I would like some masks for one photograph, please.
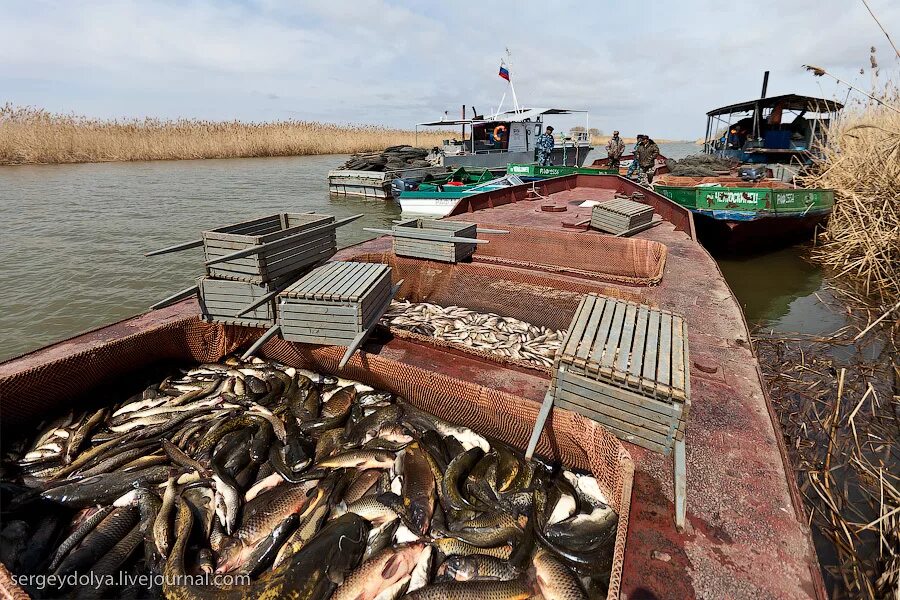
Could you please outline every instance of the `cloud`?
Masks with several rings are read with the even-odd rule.
[[[0,31],[0,100],[98,116],[143,116],[259,119],[296,118],[409,126],[473,104],[483,113],[496,106],[507,87],[496,74],[505,46],[513,50],[512,76],[521,102],[535,106],[557,105],[591,109],[591,125],[633,133],[640,129],[661,137],[699,137],[707,109],[756,96],[763,70],[771,70],[770,94],[794,92],[833,96],[839,87],[807,75],[799,66],[807,62],[821,64],[853,81],[867,81],[857,70],[868,62],[868,46],[877,45],[883,75],[899,68],[885,39],[861,4],[844,0],[797,1],[759,0],[750,7],[703,0],[650,4],[526,3],[503,0],[443,4],[379,0],[114,1],[72,2],[46,0],[6,3]],[[900,36],[900,4],[890,0],[870,1],[885,26]]]

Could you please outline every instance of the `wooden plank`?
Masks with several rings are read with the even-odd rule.
[[[616,303],[615,310],[610,328],[610,334],[607,340],[602,360],[600,364],[602,370],[610,376],[612,375],[613,366],[619,350],[619,345],[621,337],[626,307],[625,303],[620,301]]]
[[[588,360],[592,347],[592,343],[597,333],[602,318],[609,306],[613,305],[613,301],[604,297],[599,297],[596,302],[585,327],[583,335],[581,337],[582,341],[575,355],[575,359],[574,364],[581,366]]]
[[[553,406],[554,401],[553,390],[552,386],[546,393],[537,417],[525,454],[526,461],[530,461],[532,458],[541,434],[544,428],[546,421]]]
[[[285,290],[285,296],[289,297],[306,298],[312,298],[316,289],[318,289],[320,282],[330,277],[333,271],[335,263],[326,263],[326,264],[316,268]]]
[[[626,308],[621,337],[619,344],[619,356],[613,374],[615,379],[624,382],[626,379],[629,367],[632,346],[634,341],[635,323],[638,307],[632,303],[628,303]]]
[[[292,313],[287,316],[283,311],[281,316],[277,321],[285,327],[298,327],[318,330],[322,330],[346,332],[351,332],[355,335],[361,329],[355,319],[352,321],[342,321],[334,319],[318,320],[316,318],[321,319],[322,315],[315,315],[309,319],[304,314],[296,313]]]
[[[345,301],[347,296],[347,291],[354,288],[365,275],[367,268],[365,263],[346,263],[349,265],[344,270],[346,275],[339,286],[335,286],[333,293],[331,295],[331,299],[337,301]]]
[[[609,336],[614,315],[619,302],[611,298],[607,303],[605,308],[603,317],[597,330],[596,336],[591,345],[592,352],[586,363],[584,370],[593,374],[597,372],[606,346],[606,341]]]
[[[351,278],[353,271],[357,270],[358,263],[348,263],[339,263],[339,265],[335,270],[335,275],[327,284],[322,286],[321,291],[321,299],[328,301],[339,301],[343,299],[342,291],[348,278]]]
[[[632,425],[637,432],[645,431],[644,437],[655,435],[666,437],[676,428],[672,422],[666,423],[621,409],[611,403],[589,399],[572,392],[568,387],[560,386],[557,391],[559,398],[581,406],[600,415],[607,416]]]
[[[564,362],[570,362],[576,354],[590,314],[599,298],[596,295],[590,294],[583,297],[569,327],[568,333],[557,356]]]
[[[641,376],[643,365],[646,337],[647,324],[649,319],[649,308],[645,306],[639,306],[638,311],[637,320],[635,326],[635,336],[632,348],[631,365],[629,369],[627,382],[631,385],[637,385]]]
[[[685,443],[683,439],[674,443],[674,497],[675,519],[676,527],[681,531],[684,529],[686,516],[686,460]]]
[[[335,283],[340,280],[343,274],[346,263],[338,262],[333,262],[330,270],[321,280],[317,282],[315,286],[306,293],[307,297],[317,300],[324,300],[329,293]]]
[[[680,391],[680,399],[683,400],[685,385],[685,371],[684,352],[683,319],[677,315],[673,315],[672,330],[672,381],[673,395],[678,399]]]
[[[361,315],[362,322],[365,327],[370,323],[379,320],[389,305],[395,293],[392,293],[393,285],[392,287],[389,279],[387,283],[383,288],[379,285],[379,291],[373,297],[371,302],[364,306]]]
[[[580,388],[578,393],[586,398],[597,397],[611,397],[619,401],[633,405],[645,411],[640,413],[651,418],[647,411],[660,415],[659,420],[674,422],[684,420],[683,405],[677,402],[673,403],[642,395],[634,391],[619,387],[613,384],[589,378],[571,372],[563,372],[559,374],[560,384],[565,383],[568,388]]]
[[[658,394],[671,396],[671,351],[672,329],[672,315],[664,312],[661,316],[659,346],[659,350],[656,381],[663,387],[657,387]]]
[[[360,265],[356,276],[348,284],[342,292],[341,296],[342,300],[348,301],[358,301],[362,295],[366,292],[369,286],[375,272],[370,265],[370,263],[357,263]]]
[[[296,307],[298,313],[330,316],[356,316],[357,312],[356,307],[341,305],[307,304],[292,300],[282,305],[285,310],[293,311]]]
[[[647,336],[644,355],[644,361],[641,384],[643,388],[651,392],[655,390],[656,371],[658,350],[659,332],[660,312],[651,309],[649,315],[648,321]]]
[[[281,328],[277,325],[274,325],[268,330],[255,342],[251,346],[242,356],[242,360],[247,360],[272,337],[280,332]]]
[[[364,277],[357,281],[355,285],[352,289],[347,290],[345,298],[352,301],[359,301],[360,299],[383,274],[389,272],[389,266],[378,263],[366,263],[368,266],[366,271]]]
[[[564,397],[556,397],[554,401],[557,407],[571,410],[599,423],[622,439],[666,455],[671,450],[665,438],[608,416],[599,414],[570,401]]]
[[[323,327],[309,327],[300,325],[293,323],[289,323],[279,320],[278,323],[282,326],[283,332],[285,338],[303,336],[314,341],[313,343],[331,344],[344,341],[350,341],[357,335],[358,331],[330,329]]]

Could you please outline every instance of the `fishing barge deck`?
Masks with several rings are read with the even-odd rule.
[[[572,290],[586,289],[632,299],[686,316],[691,350],[692,409],[687,422],[687,528],[677,532],[673,522],[672,459],[626,443],[636,467],[621,588],[623,598],[825,598],[812,541],[782,443],[738,303],[712,258],[696,241],[690,212],[619,177],[574,175],[536,183],[533,195],[531,185],[498,190],[462,200],[449,218],[492,226],[529,227],[549,236],[564,233],[589,239],[603,235],[594,231],[572,231],[571,225],[590,219],[591,207],[578,207],[585,200],[610,200],[618,194],[642,193],[664,222],[633,237],[665,244],[667,251],[662,276],[657,285],[642,286],[612,281],[588,281],[574,271],[560,270],[551,276]],[[550,382],[548,373],[483,360],[470,354],[398,338],[370,340],[359,358],[362,364],[382,358],[520,397],[521,423],[509,424],[508,428],[528,429]],[[76,355],[99,359],[116,342],[122,363],[146,347],[128,341],[152,330],[181,327],[199,316],[197,301],[191,299],[58,343],[0,365],[0,381],[29,372],[48,386],[48,396],[60,395],[69,382],[53,380],[50,369]],[[335,259],[390,253],[391,241],[386,236],[342,250]],[[539,254],[555,251],[534,232],[520,260],[540,262]],[[522,277],[523,268],[493,263],[496,272]],[[246,341],[259,335],[259,330],[244,329],[240,334]],[[573,269],[591,257],[569,256]],[[17,420],[4,401],[4,417]],[[476,253],[475,264],[492,262]],[[188,345],[195,341],[187,334],[180,343]],[[167,348],[153,349],[163,357]]]

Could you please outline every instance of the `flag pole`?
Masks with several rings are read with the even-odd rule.
[[[520,109],[516,94],[514,85],[512,82],[512,65],[511,54],[508,48],[506,48],[507,59],[509,67],[508,69],[509,77],[508,82],[510,86],[513,98],[515,112],[519,114]]]

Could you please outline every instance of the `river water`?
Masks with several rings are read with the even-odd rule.
[[[401,214],[398,203],[328,196],[326,173],[348,157],[331,156],[0,167],[0,335],[0,361],[101,325],[114,322],[142,311],[169,294],[194,284],[201,271],[202,249],[148,258],[143,252],[197,238],[199,230],[281,211],[317,211],[341,217],[361,213],[365,216],[337,232],[340,247],[374,237],[363,227],[386,227]],[[803,327],[802,302],[822,284],[820,271],[800,259],[797,251],[790,249],[748,260],[720,262],[752,322],[783,318],[791,306],[800,303],[796,326]],[[693,144],[670,144],[661,146],[664,154],[677,159],[698,150]]]

